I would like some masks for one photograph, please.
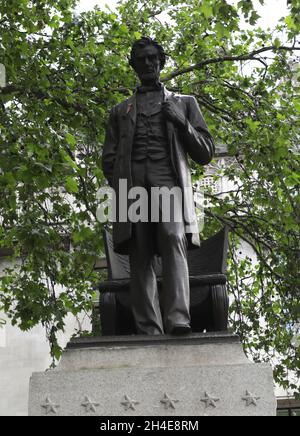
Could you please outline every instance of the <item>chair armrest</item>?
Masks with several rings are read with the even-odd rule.
[[[226,284],[227,278],[225,274],[215,273],[210,274],[206,274],[194,276],[190,276],[189,279],[191,288],[196,286],[203,285],[211,285]],[[130,283],[130,278],[126,279],[109,280],[99,283],[99,292],[125,292],[129,291]],[[161,284],[162,280],[162,277],[157,277],[158,284]]]
[[[194,276],[190,276],[189,278],[190,282],[190,286],[193,287],[199,285],[217,285],[226,284],[227,280],[227,276],[225,274],[217,273],[212,273],[210,274],[205,274]]]
[[[124,279],[108,280],[100,283],[99,286],[99,291],[102,292],[111,292],[128,291],[129,289],[130,283],[130,279],[128,278],[129,279]]]

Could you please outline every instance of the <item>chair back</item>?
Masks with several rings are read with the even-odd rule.
[[[109,280],[126,279],[130,278],[130,270],[129,255],[122,255],[114,252],[113,245],[113,241],[112,234],[106,229],[104,229],[103,232],[104,243],[106,255],[107,262],[108,278]]]
[[[227,270],[228,243],[229,239],[229,234],[228,227],[225,227],[213,236],[201,242],[201,247],[194,249],[188,251],[188,255],[189,275],[192,276],[217,273],[226,274]]]
[[[227,270],[228,240],[229,236],[228,227],[225,227],[212,237],[201,242],[201,247],[194,249],[188,251],[188,257],[189,275],[194,276],[217,273],[226,274]],[[108,275],[108,280],[126,279],[130,278],[130,264],[128,255],[122,255],[114,252],[112,235],[108,230],[104,229],[103,234],[107,261]],[[154,268],[157,276],[162,276],[162,271],[161,258],[156,256],[154,262]]]

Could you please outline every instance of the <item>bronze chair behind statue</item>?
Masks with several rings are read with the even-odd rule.
[[[201,247],[188,251],[188,260],[191,295],[190,301],[191,325],[193,332],[214,331],[223,331],[227,330],[229,304],[226,283],[228,240],[228,229],[224,228],[212,237],[202,242]],[[100,315],[102,335],[110,335],[135,334],[136,330],[131,310],[129,287],[130,283],[130,269],[128,256],[115,253],[113,249],[112,235],[107,231],[103,231],[107,262],[108,280],[101,283],[99,287],[100,293]],[[161,291],[162,280],[161,275],[161,264],[160,257],[155,257],[155,271],[157,276],[158,290]]]

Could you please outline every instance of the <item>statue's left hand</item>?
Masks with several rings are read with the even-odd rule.
[[[186,123],[186,119],[185,116],[176,103],[172,101],[168,100],[162,103],[162,109],[164,114],[168,120],[174,123],[177,127],[181,128],[185,128]]]

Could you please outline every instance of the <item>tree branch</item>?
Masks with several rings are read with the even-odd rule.
[[[268,47],[264,47],[260,49],[253,51],[249,53],[237,56],[233,56],[227,55],[215,58],[210,58],[185,68],[176,70],[172,73],[162,79],[162,82],[166,82],[171,80],[179,76],[202,68],[207,65],[220,63],[225,62],[233,62],[237,61],[256,60],[256,61],[260,60],[255,57],[262,53],[269,51],[300,51],[300,47],[298,47],[290,46],[292,47],[284,46],[277,47],[273,46]]]

